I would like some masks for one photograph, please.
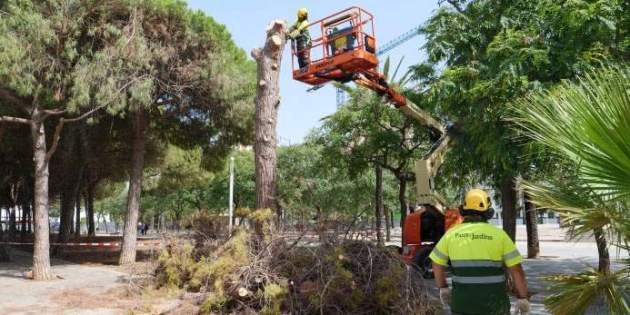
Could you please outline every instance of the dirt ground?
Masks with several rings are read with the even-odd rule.
[[[133,269],[94,263],[85,263],[79,264],[63,260],[52,259],[54,273],[59,277],[56,281],[38,282],[26,279],[23,274],[28,270],[31,264],[31,255],[27,252],[11,249],[10,254],[13,262],[7,263],[0,263],[0,297],[0,314],[28,315],[32,314],[103,315],[136,314],[160,314],[177,308],[182,309],[181,303],[176,296],[161,292],[138,294],[136,288],[129,282],[130,276],[143,273],[149,266],[145,263],[137,264]]]

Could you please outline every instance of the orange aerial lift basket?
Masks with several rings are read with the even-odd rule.
[[[362,73],[370,73],[374,76],[378,61],[376,54],[376,40],[374,34],[374,19],[372,14],[358,7],[351,7],[309,24],[308,30],[312,37],[312,46],[299,50],[294,43],[292,49],[293,79],[312,85],[320,85],[330,81],[347,82],[354,80],[355,74]],[[298,67],[298,59],[302,56],[310,57],[310,62],[302,68]]]

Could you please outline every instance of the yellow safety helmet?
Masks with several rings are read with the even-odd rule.
[[[300,20],[306,19],[308,16],[308,10],[305,8],[300,8],[297,12],[297,18]]]
[[[464,203],[463,210],[472,210],[482,212],[487,212],[491,205],[491,200],[487,192],[483,190],[479,189],[470,189],[466,194]]]

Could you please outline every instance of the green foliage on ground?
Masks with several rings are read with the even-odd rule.
[[[175,287],[203,294],[204,300],[201,308],[204,313],[213,314],[243,313],[274,314],[294,313],[303,314],[316,314],[336,312],[347,314],[435,314],[437,309],[420,284],[421,278],[405,265],[395,253],[386,248],[366,242],[347,242],[336,245],[322,243],[316,246],[301,247],[286,241],[271,229],[264,229],[263,239],[252,231],[259,225],[271,225],[275,220],[274,210],[260,209],[253,212],[248,219],[251,229],[242,226],[222,245],[214,248],[203,256],[195,257],[191,243],[174,243],[166,248],[161,255],[157,272],[157,286]]]

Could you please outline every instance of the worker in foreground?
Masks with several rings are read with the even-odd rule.
[[[522,258],[514,243],[503,230],[486,222],[494,215],[489,196],[485,191],[478,189],[472,189],[466,194],[464,204],[460,210],[464,221],[450,229],[441,239],[433,250],[429,257],[433,262],[433,268],[435,279],[440,291],[440,298],[444,306],[449,305],[453,314],[488,315],[492,314],[501,315],[510,314],[510,302],[506,290],[505,266],[515,285],[518,300],[516,306],[517,312],[521,314],[529,314],[530,306],[527,296],[527,284],[522,265]],[[450,260],[453,273],[452,282],[453,286],[452,295],[446,280],[446,268]]]
[[[310,49],[312,45],[310,34],[308,30],[309,23],[308,20],[308,12],[306,8],[300,8],[297,13],[297,19],[295,23],[290,27],[288,37],[292,40],[297,52],[298,62],[300,69],[304,69],[310,62]]]

